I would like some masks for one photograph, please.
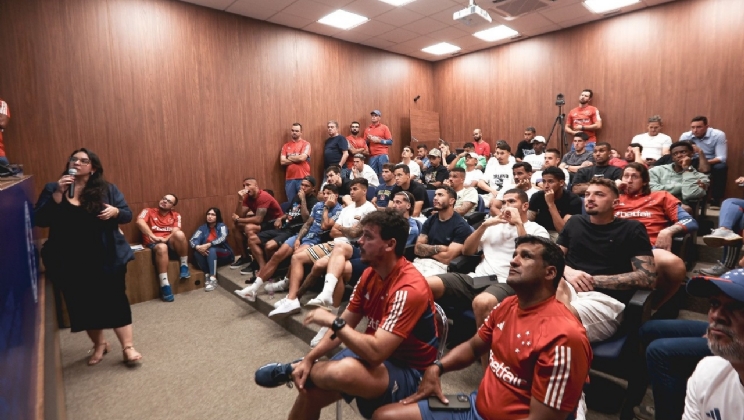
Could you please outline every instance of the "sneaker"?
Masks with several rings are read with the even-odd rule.
[[[216,287],[217,283],[216,279],[212,278],[211,278],[205,282],[205,290],[206,292],[213,291]]]
[[[283,298],[274,303],[273,307],[277,308],[282,305],[288,300],[286,296],[285,298]]]
[[[289,387],[292,388],[292,378],[291,376],[293,369],[292,365],[302,360],[303,359],[299,359],[288,364],[273,363],[267,364],[259,368],[255,373],[255,383],[260,386],[268,388],[274,388],[285,384]]]
[[[230,265],[231,270],[232,269],[237,269],[242,267],[242,266],[247,264],[251,262],[251,258],[245,256],[241,256],[241,257]]]
[[[277,320],[283,319],[289,316],[300,312],[300,306],[299,299],[294,299],[290,300],[285,298],[285,302],[277,308],[270,312],[268,316],[270,319]]]
[[[180,268],[180,278],[183,279],[187,279],[191,277],[191,275],[187,265],[181,265]]]
[[[284,278],[283,280],[276,282],[271,282],[264,287],[267,293],[273,293],[286,291],[288,287],[289,282],[287,278]]]
[[[332,298],[327,300],[322,294],[320,294],[314,298],[309,300],[305,305],[306,307],[311,308],[321,308],[329,310],[333,308],[332,302]]]
[[[725,266],[718,261],[714,266],[707,268],[700,269],[699,272],[707,276],[715,277],[719,277],[728,271],[733,269]]]
[[[742,240],[742,236],[739,235],[728,229],[716,228],[709,234],[702,237],[706,245],[713,247],[720,247],[726,245],[731,245],[737,242]]]
[[[255,275],[255,271],[251,264],[248,264],[240,270],[240,274],[243,275]]]
[[[325,335],[329,329],[328,327],[322,327],[311,341],[310,343],[310,347],[313,348],[317,346]]]
[[[252,286],[245,289],[243,289],[235,290],[235,293],[239,296],[251,302],[255,302],[257,293],[257,290]]]
[[[160,291],[161,289],[161,297],[163,301],[168,302],[172,302],[174,301],[174,297],[172,293],[172,290],[170,285],[164,285],[166,286],[161,286]]]
[[[655,416],[655,411],[654,407],[642,405],[633,408],[636,419],[641,420],[654,420]]]

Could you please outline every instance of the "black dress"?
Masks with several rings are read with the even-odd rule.
[[[66,303],[71,325],[72,332],[123,327],[132,323],[130,306],[125,291],[125,282],[126,266],[113,272],[104,269],[106,248],[103,243],[104,231],[110,228],[94,214],[89,213],[82,208],[72,204],[64,197],[57,210],[58,223],[53,226],[55,239],[64,238],[62,243],[57,243],[52,250],[57,268],[49,273],[52,281],[61,291]]]

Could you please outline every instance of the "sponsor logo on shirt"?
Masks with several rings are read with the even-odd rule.
[[[516,376],[511,370],[509,366],[502,362],[498,361],[494,359],[493,351],[490,351],[489,360],[489,367],[496,377],[506,383],[519,387],[526,387],[527,381]]]
[[[706,417],[715,420],[721,420],[721,414],[719,409],[717,408],[714,409],[706,413]]]
[[[637,210],[635,211],[628,211],[630,212],[622,211],[617,211],[615,214],[616,217],[625,218],[634,218],[643,217],[650,218],[651,216],[651,212],[649,211],[643,211]]]

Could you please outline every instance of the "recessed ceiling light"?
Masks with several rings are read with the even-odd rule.
[[[366,17],[352,13],[339,9],[324,17],[317,22],[323,24],[346,30],[356,27],[370,20]]]
[[[460,50],[461,48],[457,46],[444,42],[443,42],[421,49],[425,52],[436,55],[442,55],[455,52]]]
[[[501,40],[515,36],[519,34],[518,32],[504,25],[500,25],[495,27],[477,32],[472,36],[474,36],[488,42],[492,42]]]
[[[390,4],[394,6],[401,6],[412,2],[416,0],[379,0],[381,1]]]
[[[636,4],[640,2],[640,0],[585,0],[584,5],[591,11],[595,13],[599,14],[618,9],[629,5]]]

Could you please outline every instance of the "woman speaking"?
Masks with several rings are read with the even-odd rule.
[[[48,238],[41,252],[47,276],[63,295],[67,306],[72,332],[86,331],[93,343],[92,354],[88,361],[88,365],[97,365],[111,348],[105,340],[103,330],[112,327],[122,346],[124,363],[131,366],[139,364],[143,356],[133,348],[132,318],[129,302],[125,292],[126,264],[133,259],[133,254],[118,225],[131,222],[132,213],[120,191],[105,180],[103,167],[97,155],[83,148],[72,153],[64,173],[58,181],[46,184],[35,206],[35,222],[37,226],[50,228]]]

